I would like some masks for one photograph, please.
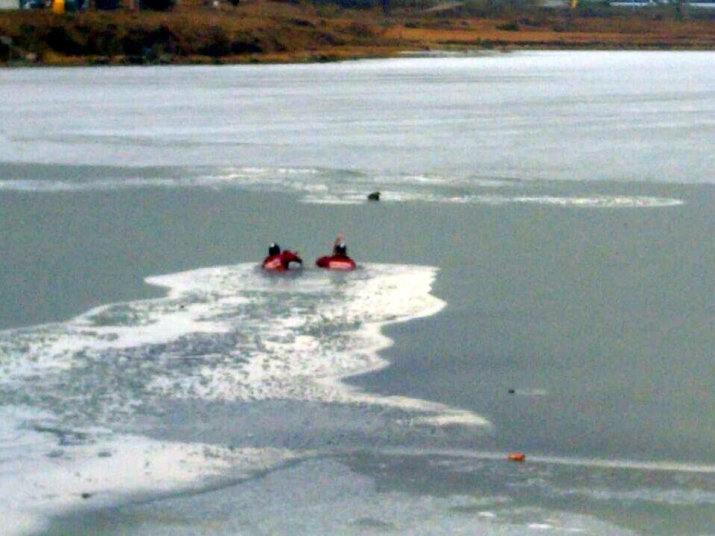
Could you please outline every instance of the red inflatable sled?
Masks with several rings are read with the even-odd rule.
[[[316,260],[316,264],[318,267],[332,270],[337,270],[348,271],[356,269],[356,263],[350,258],[346,256],[340,256],[334,255],[332,256],[327,256],[321,257]]]

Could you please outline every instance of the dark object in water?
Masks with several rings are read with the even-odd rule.
[[[371,193],[367,196],[368,200],[373,201],[379,201],[380,199],[380,192],[378,191],[376,191]]]

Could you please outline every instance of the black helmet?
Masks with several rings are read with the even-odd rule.
[[[281,253],[281,250],[279,245],[275,243],[270,243],[268,251],[270,256],[272,256],[277,255]]]

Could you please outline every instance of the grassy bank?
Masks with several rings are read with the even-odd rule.
[[[169,12],[134,11],[88,12],[59,15],[48,10],[0,12],[0,62],[4,65],[75,65],[98,64],[298,62],[333,61],[352,58],[385,57],[407,51],[503,48],[715,49],[715,23],[704,16],[681,21],[672,7],[638,11],[592,10],[533,10],[504,13],[471,13],[464,9],[404,9],[385,14],[380,10],[344,10],[333,6],[249,0],[234,7],[228,4],[210,7],[187,0]]]

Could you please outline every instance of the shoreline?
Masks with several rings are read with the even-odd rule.
[[[213,66],[279,65],[328,63],[405,58],[454,57],[459,56],[466,57],[487,56],[512,53],[541,51],[546,52],[583,52],[592,51],[615,52],[713,52],[715,48],[694,48],[690,47],[674,48],[658,46],[649,46],[628,48],[617,46],[610,47],[575,46],[569,45],[525,46],[503,45],[490,48],[441,48],[421,50],[415,49],[384,51],[369,49],[344,54],[305,52],[299,52],[291,54],[276,54],[247,58],[243,57],[223,58],[219,61],[203,57],[175,58],[156,61],[146,59],[138,60],[120,56],[109,58],[56,58],[44,61],[22,59],[0,65],[0,69],[37,68],[108,67],[190,67]]]

